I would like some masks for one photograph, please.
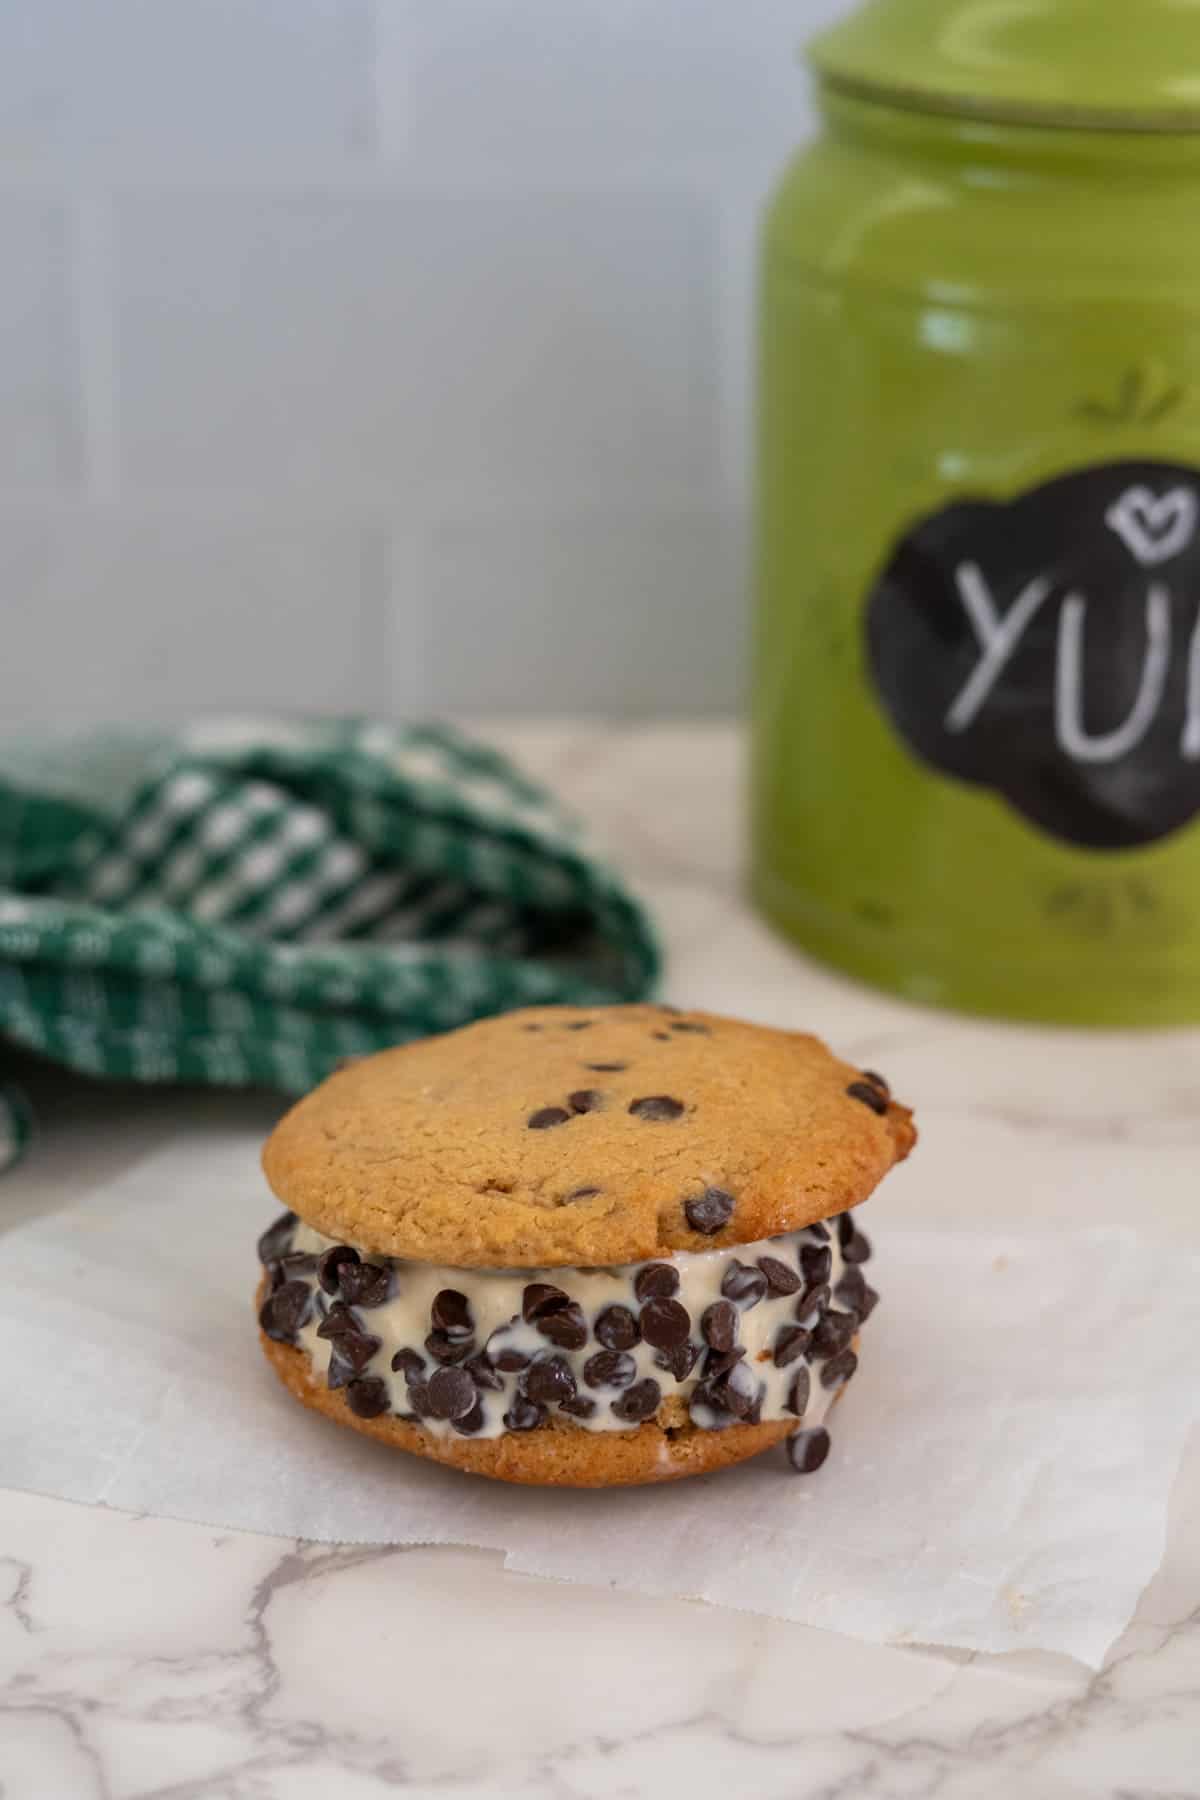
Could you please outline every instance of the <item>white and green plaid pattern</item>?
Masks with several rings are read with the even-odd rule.
[[[304,1091],[340,1060],[517,1005],[559,1001],[595,1004],[643,996],[657,979],[658,949],[644,913],[612,873],[584,849],[573,821],[503,758],[446,730],[343,722],[283,723],[203,726],[172,740],[109,733],[67,745],[0,746],[0,1035],[78,1070],[139,1081],[200,1081]],[[0,1092],[0,1167],[28,1135],[21,1113]]]

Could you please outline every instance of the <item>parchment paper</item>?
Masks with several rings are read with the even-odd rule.
[[[1004,1236],[888,1229],[883,1205],[870,1221],[881,1304],[869,1323],[860,1371],[833,1416],[834,1453],[817,1476],[796,1478],[778,1449],[734,1471],[655,1489],[578,1492],[507,1488],[385,1450],[305,1412],[281,1389],[257,1349],[252,1304],[255,1236],[278,1211],[257,1170],[257,1142],[244,1137],[162,1150],[50,1216],[2,1235],[0,1483],[87,1502],[287,1536],[336,1541],[461,1543],[503,1550],[510,1568],[547,1577],[709,1600],[884,1642],[920,1642],[995,1651],[1038,1646],[1098,1665],[1161,1559],[1170,1487],[1199,1404],[1200,1257],[1153,1250],[1120,1231]]]

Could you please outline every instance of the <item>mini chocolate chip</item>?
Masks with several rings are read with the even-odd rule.
[[[828,1389],[843,1385],[851,1379],[858,1367],[858,1357],[852,1349],[846,1348],[823,1364],[820,1371],[821,1384]]]
[[[841,1243],[841,1251],[844,1262],[850,1264],[861,1264],[870,1259],[872,1252],[871,1244],[865,1234],[853,1227]]]
[[[640,1268],[634,1278],[634,1292],[640,1303],[655,1297],[672,1297],[679,1291],[680,1279],[677,1269],[667,1263],[656,1262],[647,1264]]]
[[[788,1295],[795,1293],[801,1288],[801,1279],[793,1267],[772,1256],[764,1256],[757,1259],[757,1266],[765,1277],[769,1288],[773,1294]]]
[[[799,1325],[783,1326],[777,1334],[774,1342],[773,1359],[776,1366],[781,1368],[789,1365],[803,1355],[808,1348],[811,1338],[811,1333]]]
[[[627,1071],[628,1064],[623,1062],[594,1062],[581,1065],[591,1072],[611,1073]]]
[[[571,1115],[563,1107],[550,1106],[540,1109],[530,1116],[527,1122],[528,1129],[542,1130],[560,1125],[568,1121]]]
[[[822,1284],[829,1280],[832,1268],[832,1250],[827,1246],[806,1245],[800,1247],[800,1264],[805,1284],[810,1287]]]
[[[430,1378],[428,1385],[430,1411],[435,1418],[451,1420],[465,1417],[477,1400],[475,1385],[463,1368],[445,1367],[437,1370]]]
[[[567,1202],[575,1202],[598,1195],[602,1192],[601,1188],[594,1186],[583,1186],[573,1190],[565,1196]]]
[[[572,1031],[580,1031],[592,1027],[593,1021],[589,1019],[567,1022],[566,1029]]]
[[[834,1289],[834,1294],[850,1310],[859,1311],[858,1302],[867,1286],[865,1278],[860,1267],[851,1265],[845,1268]]]
[[[722,1280],[721,1291],[725,1297],[742,1305],[748,1310],[760,1302],[767,1292],[767,1280],[759,1269],[734,1259],[729,1263]]]
[[[453,1338],[441,1331],[433,1331],[424,1340],[425,1347],[432,1358],[441,1365],[448,1366],[462,1363],[474,1352],[475,1344],[472,1338]]]
[[[691,1373],[701,1353],[700,1346],[688,1341],[673,1348],[661,1351],[655,1355],[654,1362],[656,1367],[669,1371],[677,1382],[685,1381]]]
[[[350,1365],[357,1374],[362,1372],[381,1345],[381,1341],[378,1337],[356,1330],[340,1335],[335,1342],[336,1354]]]
[[[879,1297],[877,1293],[866,1281],[859,1266],[851,1265],[846,1268],[835,1289],[836,1296],[843,1305],[857,1315],[860,1321],[865,1321],[877,1305]]]
[[[505,1343],[511,1332],[511,1326],[500,1326],[492,1333],[488,1340],[483,1353],[494,1367],[507,1373],[516,1372],[526,1367],[531,1359],[528,1353]]]
[[[410,1385],[423,1376],[425,1368],[424,1358],[412,1348],[402,1348],[395,1353],[391,1360],[390,1368],[394,1372],[402,1372]]]
[[[657,1041],[670,1042],[670,1035],[668,1031],[655,1030],[650,1034],[652,1038]]]
[[[736,1417],[746,1420],[761,1402],[757,1380],[750,1365],[740,1360],[720,1380],[719,1389],[722,1406]]]
[[[699,1408],[706,1408],[724,1414],[725,1410],[719,1395],[702,1382],[694,1388],[689,1398],[689,1416],[696,1424],[702,1424],[697,1415]],[[711,1428],[711,1421],[703,1421],[703,1428]]]
[[[647,1377],[633,1385],[616,1400],[611,1403],[611,1409],[618,1418],[637,1424],[647,1419],[657,1410],[661,1396],[661,1387],[653,1378]]]
[[[710,1035],[710,1028],[705,1024],[695,1021],[679,1020],[671,1025],[669,1029],[675,1033]]]
[[[342,1335],[362,1331],[361,1323],[351,1309],[343,1302],[337,1301],[330,1307],[318,1327],[316,1335],[323,1339],[335,1339]]]
[[[850,1084],[846,1090],[847,1095],[854,1098],[864,1104],[877,1114],[884,1115],[888,1112],[888,1097],[866,1081],[857,1081]]]
[[[559,1411],[580,1419],[590,1418],[596,1410],[596,1402],[586,1396],[576,1395],[559,1402]]]
[[[621,1389],[627,1388],[636,1379],[637,1367],[636,1360],[625,1352],[609,1350],[596,1353],[585,1362],[583,1372],[585,1382],[592,1387],[613,1387]]]
[[[474,1404],[468,1413],[462,1417],[451,1421],[453,1430],[464,1436],[473,1435],[481,1429],[485,1422],[485,1417],[481,1403],[477,1398]]]
[[[332,1349],[327,1369],[327,1387],[332,1391],[344,1388],[355,1378],[356,1371],[351,1363],[338,1355],[336,1343]]]
[[[829,1230],[823,1222],[817,1221],[805,1228],[807,1236],[819,1242],[828,1242],[830,1238]]]
[[[545,1313],[563,1309],[569,1304],[569,1296],[560,1288],[551,1284],[536,1282],[524,1286],[522,1297],[522,1315],[526,1322],[532,1322]]]
[[[551,1342],[564,1349],[575,1350],[582,1348],[587,1343],[588,1331],[587,1324],[581,1308],[577,1303],[572,1302],[560,1310],[540,1314],[535,1322],[537,1331]]]
[[[286,1281],[268,1296],[260,1311],[259,1318],[261,1327],[267,1336],[276,1341],[290,1343],[311,1314],[312,1291],[307,1283],[300,1281]]]
[[[257,1245],[258,1258],[263,1265],[276,1261],[287,1252],[290,1247],[297,1222],[297,1214],[287,1210],[259,1237]]]
[[[702,1373],[705,1381],[711,1383],[718,1383],[736,1363],[745,1357],[744,1347],[734,1346],[728,1350],[720,1351],[711,1349],[707,1352]]]
[[[611,1350],[628,1350],[640,1341],[640,1329],[637,1319],[630,1309],[618,1304],[605,1307],[597,1317],[594,1326],[594,1334],[598,1342]]]
[[[640,1311],[639,1320],[644,1341],[657,1349],[672,1350],[687,1341],[691,1327],[690,1315],[681,1303],[671,1298],[655,1297],[647,1301]]]
[[[829,1433],[823,1426],[795,1432],[787,1439],[787,1454],[793,1470],[799,1474],[809,1474],[817,1471],[827,1459],[831,1445]]]
[[[324,1291],[330,1295],[337,1294],[339,1287],[339,1267],[343,1262],[356,1263],[360,1261],[359,1252],[352,1247],[343,1243],[331,1247],[321,1254],[318,1261],[317,1270],[319,1282]]]
[[[683,1115],[685,1108],[682,1102],[670,1096],[657,1095],[640,1098],[631,1102],[628,1109],[629,1113],[641,1119],[651,1121],[675,1121]]]
[[[807,1410],[811,1393],[811,1378],[809,1368],[803,1364],[797,1371],[790,1385],[786,1402],[786,1409],[801,1419]]]
[[[715,1351],[727,1351],[733,1348],[737,1340],[739,1315],[735,1306],[728,1300],[723,1299],[712,1303],[706,1308],[701,1320],[701,1332],[706,1343]]]
[[[428,1384],[422,1381],[414,1381],[407,1387],[407,1404],[411,1415],[418,1419],[427,1417],[431,1411],[429,1397]]]
[[[573,1112],[577,1114],[583,1114],[601,1109],[604,1104],[604,1096],[596,1090],[590,1089],[582,1089],[572,1092],[568,1097],[568,1102]]]
[[[731,1195],[717,1187],[707,1187],[703,1193],[684,1201],[684,1210],[688,1223],[695,1232],[710,1236],[721,1230],[733,1214],[735,1201]]]
[[[343,1260],[338,1269],[341,1297],[351,1304],[371,1308],[383,1305],[391,1293],[392,1271],[386,1266],[362,1262],[352,1263]]]
[[[376,1417],[389,1410],[389,1392],[385,1381],[380,1375],[357,1378],[348,1385],[345,1394],[347,1405],[356,1416],[367,1419]]]
[[[519,1396],[514,1399],[512,1406],[503,1416],[503,1422],[507,1430],[515,1432],[531,1430],[542,1424],[546,1416],[546,1411],[544,1407]]]
[[[815,1314],[820,1314],[831,1302],[831,1292],[827,1283],[805,1290],[794,1307],[794,1317],[802,1324]]]
[[[493,1391],[500,1391],[505,1386],[502,1377],[483,1353],[478,1353],[467,1360],[462,1366],[471,1376],[478,1388]]]
[[[471,1336],[474,1330],[474,1322],[467,1296],[453,1288],[444,1288],[437,1293],[431,1307],[431,1321],[434,1328],[443,1332],[452,1339],[460,1339]]]
[[[831,1310],[823,1314],[813,1333],[813,1349],[816,1355],[822,1357],[835,1357],[851,1342],[859,1321],[853,1313]]]
[[[527,1398],[540,1403],[548,1403],[571,1397],[578,1390],[575,1378],[566,1359],[560,1356],[543,1356],[534,1361],[522,1377],[521,1387]]]
[[[301,1252],[286,1252],[271,1268],[273,1286],[281,1285],[284,1280],[297,1279],[314,1274],[318,1260],[316,1254]]]
[[[871,1070],[862,1071],[864,1080],[879,1089],[886,1096],[890,1096],[891,1091],[889,1083],[881,1074]]]

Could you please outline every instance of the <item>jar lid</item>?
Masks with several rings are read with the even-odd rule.
[[[847,19],[818,36],[808,52],[820,79],[843,90],[918,108],[1003,120],[1133,130],[1200,130],[1200,0],[869,0]]]

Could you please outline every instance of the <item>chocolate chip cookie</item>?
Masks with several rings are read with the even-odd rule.
[[[863,1269],[871,1249],[852,1212],[916,1140],[910,1117],[878,1074],[841,1063],[816,1039],[671,1007],[527,1009],[372,1057],[337,1073],[285,1115],[263,1152],[267,1180],[289,1210],[259,1240],[262,1346],[284,1382],[303,1402],[352,1427],[419,1454],[511,1481],[596,1487],[668,1479],[733,1463],[786,1436],[793,1468],[809,1473],[826,1459],[828,1411],[856,1369],[859,1333],[878,1299]]]

